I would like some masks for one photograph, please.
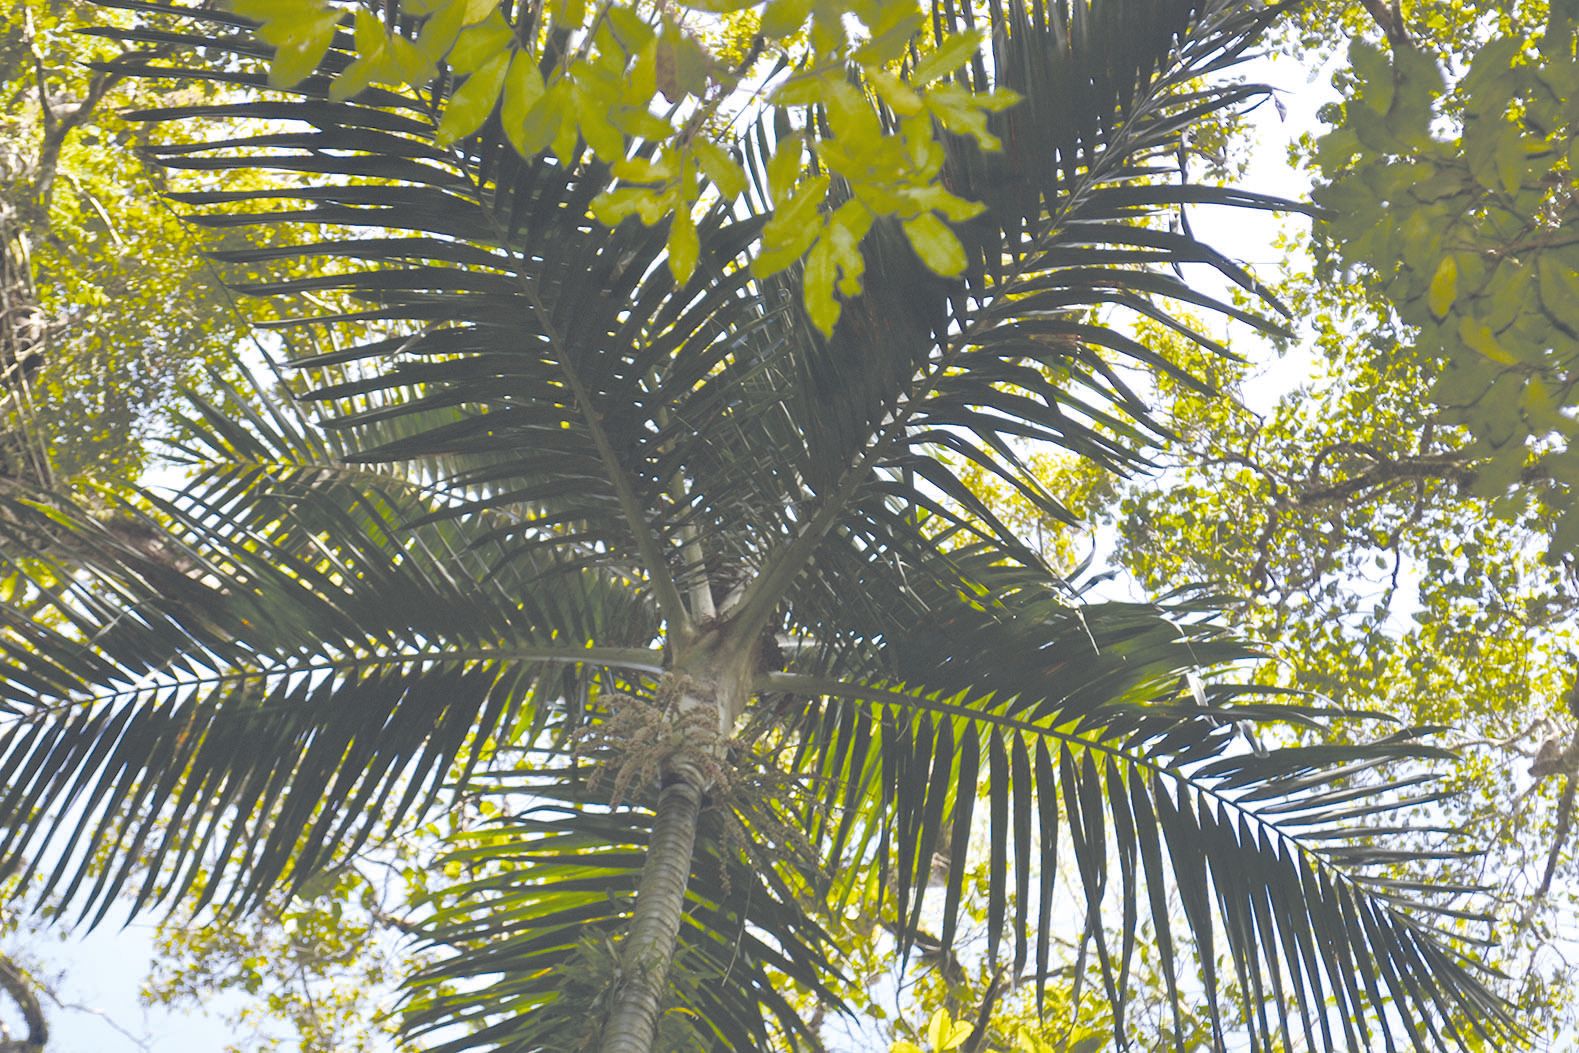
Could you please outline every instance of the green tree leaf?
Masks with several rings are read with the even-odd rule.
[[[502,91],[501,121],[505,133],[517,153],[525,158],[531,158],[545,148],[551,137],[545,122],[533,119],[546,90],[542,76],[531,56],[526,51],[517,51],[511,58]]]
[[[691,148],[703,172],[726,199],[733,199],[745,192],[747,185],[746,173],[737,162],[718,144],[705,140],[697,140],[691,144]]]
[[[813,324],[825,337],[831,335],[843,311],[834,293],[838,272],[832,240],[824,234],[819,236],[805,255],[803,276],[804,292],[804,305]]]
[[[912,247],[929,269],[942,276],[949,277],[957,275],[963,271],[966,265],[964,249],[959,240],[943,221],[930,211],[904,222],[903,229]]]
[[[443,145],[474,133],[491,114],[499,99],[506,75],[511,66],[511,54],[507,51],[496,54],[466,79],[450,98],[436,133],[436,141]]]
[[[277,48],[269,73],[269,85],[279,88],[294,87],[313,73],[326,55],[339,21],[339,12],[325,4],[311,0],[263,5],[261,9],[273,12],[272,16],[259,30],[259,38]]]
[[[913,85],[926,85],[959,69],[977,52],[982,38],[978,32],[971,31],[951,35],[934,50],[924,56],[911,71],[909,79]]]
[[[461,33],[448,57],[448,62],[452,70],[459,74],[468,74],[476,72],[492,61],[502,52],[511,47],[514,38],[513,31],[496,9],[485,20],[469,26]]]
[[[700,244],[696,226],[685,208],[677,208],[672,213],[667,243],[669,268],[677,283],[683,285],[690,281],[699,258]]]
[[[1437,318],[1444,318],[1452,308],[1457,296],[1458,271],[1456,259],[1450,253],[1441,259],[1431,279],[1428,296],[1428,304],[1431,311]]]

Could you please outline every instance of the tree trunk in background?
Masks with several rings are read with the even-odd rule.
[[[13,202],[0,200],[0,478],[21,479],[47,487],[51,477],[49,461],[33,425],[30,379],[43,362],[48,324],[33,285],[28,239]]]

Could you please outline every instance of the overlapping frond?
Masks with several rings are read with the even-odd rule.
[[[819,573],[813,554],[823,533],[886,531],[861,519],[873,509],[924,506],[1020,562],[1037,558],[972,495],[965,469],[993,474],[1048,516],[1069,517],[1022,457],[1027,449],[1050,443],[1116,471],[1133,470],[1161,430],[1148,411],[1141,376],[1149,372],[1200,383],[1174,361],[1128,336],[1128,320],[1141,316],[1160,322],[1198,346],[1225,355],[1228,349],[1184,321],[1177,304],[1206,309],[1268,332],[1278,324],[1181,279],[1181,267],[1202,264],[1274,313],[1281,309],[1249,273],[1192,237],[1171,212],[1189,202],[1271,210],[1287,205],[1272,198],[1184,181],[1177,162],[1182,132],[1207,115],[1231,111],[1258,93],[1252,86],[1214,83],[1213,76],[1240,60],[1271,13],[1248,4],[1179,5],[1164,16],[1148,3],[990,7],[992,62],[972,65],[972,87],[1021,89],[1027,101],[991,119],[1005,150],[987,155],[970,140],[951,140],[945,172],[952,190],[975,194],[989,206],[981,216],[957,228],[972,262],[958,282],[938,278],[919,263],[898,228],[879,223],[866,240],[864,290],[826,341],[793,309],[777,317],[793,395],[783,409],[808,449],[807,488],[787,531],[795,540],[762,557],[765,584],[751,614],[759,619],[801,570]],[[948,7],[935,11],[936,33],[971,29],[969,13]],[[748,139],[747,156],[759,163],[774,151],[765,124]],[[1081,109],[1048,88],[1076,84]],[[803,587],[838,591],[835,580]]]
[[[304,185],[178,195],[204,224],[323,232],[226,256],[235,263],[285,262],[295,274],[247,290],[298,305],[280,325],[362,323],[373,336],[302,361],[350,430],[405,419],[400,438],[359,440],[361,459],[443,460],[449,479],[487,486],[477,503],[510,510],[523,524],[512,540],[521,546],[585,543],[650,584],[673,621],[688,583],[706,565],[726,581],[797,537],[827,504],[840,514],[873,466],[906,466],[959,496],[963,485],[934,455],[944,449],[999,474],[1056,515],[1062,510],[1015,455],[1025,441],[1051,441],[1115,467],[1133,463],[1153,423],[1112,359],[1169,371],[1172,364],[1122,334],[1113,308],[1173,320],[1167,298],[1206,305],[1259,325],[1261,319],[1191,289],[1167,268],[1202,262],[1254,289],[1250,276],[1156,217],[1184,200],[1272,207],[1249,194],[1167,183],[1155,162],[1172,156],[1189,122],[1252,96],[1251,88],[1203,86],[1202,79],[1238,57],[1269,14],[1240,5],[1114,1],[992,10],[992,68],[977,63],[974,86],[1019,88],[1027,100],[998,118],[1005,151],[986,155],[964,140],[952,141],[947,179],[990,207],[962,230],[974,262],[963,283],[932,277],[895,229],[880,224],[867,242],[866,290],[828,341],[801,316],[797,277],[757,282],[746,266],[760,222],[715,210],[700,223],[701,265],[683,288],[662,267],[663,235],[632,220],[610,231],[588,218],[589,201],[610,182],[601,165],[516,157],[497,123],[450,149],[435,147],[424,101],[371,90],[346,103],[327,102],[325,80],[309,80],[291,97],[172,108],[144,115],[151,120],[223,120],[234,133],[210,143],[156,149],[159,162],[181,170],[285,170]],[[201,34],[178,8],[138,3],[136,9],[179,18],[189,42],[247,58],[257,46],[228,28]],[[124,72],[256,84],[246,67],[167,68],[133,54],[115,66]],[[933,21],[939,35],[963,31],[969,16],[940,6]],[[740,143],[748,160],[765,152],[767,130],[757,128]],[[349,61],[348,39],[329,52],[325,71]]]
[[[226,860],[240,861],[230,893],[248,900],[285,875],[302,876],[416,808],[495,731],[528,732],[582,697],[576,685],[600,667],[635,677],[660,668],[654,613],[630,583],[549,558],[500,570],[497,554],[477,542],[478,521],[446,517],[413,526],[435,503],[419,484],[339,464],[289,410],[238,397],[221,406],[194,400],[193,429],[182,446],[193,477],[172,496],[151,491],[92,509],[59,497],[8,490],[0,495],[0,566],[28,610],[1,609],[0,648],[6,671],[0,702],[13,717],[0,732],[0,807],[10,819],[0,851],[47,868],[47,885],[102,911],[135,873],[142,875],[133,905],[186,888],[203,873],[213,896]],[[108,850],[109,860],[90,881],[90,861]]]
[[[796,740],[827,789],[804,819],[848,893],[888,904],[904,950],[924,925],[941,923],[942,953],[954,946],[974,830],[988,833],[987,952],[997,959],[1003,937],[1012,942],[1011,974],[1041,987],[1049,981],[1050,943],[1058,930],[1091,946],[1125,1047],[1123,1024],[1139,939],[1154,940],[1179,1036],[1181,1007],[1199,1001],[1211,1019],[1218,1044],[1241,1027],[1261,1049],[1440,1049],[1515,1044],[1518,1033],[1505,1003],[1489,989],[1493,975],[1466,953],[1486,940],[1490,919],[1464,904],[1465,889],[1401,883],[1392,868],[1455,855],[1428,818],[1441,795],[1410,765],[1444,755],[1413,730],[1361,746],[1291,745],[1266,750],[1247,730],[1258,723],[1308,729],[1343,713],[1288,703],[1228,682],[1192,680],[1248,653],[1199,618],[1198,605],[1073,604],[1027,570],[979,565],[968,553],[951,555],[951,567],[981,573],[980,591],[950,591],[923,567],[911,567],[912,609],[875,602],[845,608],[846,638],[872,641],[864,650],[844,642],[835,662],[817,645],[795,650],[807,670],[765,674],[763,688],[778,711],[803,713]],[[1060,891],[1060,866],[1075,883]],[[848,675],[865,658],[868,674]]]
[[[606,808],[607,784],[588,785],[593,768],[565,768],[541,758],[534,773],[487,772],[479,780],[484,792],[512,815],[457,837],[450,860],[469,875],[445,891],[425,928],[441,958],[414,982],[409,1031],[443,1053],[475,1049],[573,1049],[597,1033],[606,1014],[616,946],[629,920],[652,821],[648,811]],[[797,1010],[790,984],[834,1011],[841,1004],[824,980],[835,971],[829,939],[799,901],[808,881],[793,854],[768,844],[769,831],[744,825],[728,801],[720,801],[704,821],[691,875],[660,1049],[817,1049],[821,1045]],[[775,806],[759,801],[748,817]]]

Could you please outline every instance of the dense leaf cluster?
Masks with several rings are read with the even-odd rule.
[[[1579,262],[1572,233],[1574,190],[1572,102],[1579,90],[1572,11],[1556,3],[1544,33],[1495,39],[1481,48],[1437,116],[1445,82],[1432,56],[1407,45],[1389,53],[1360,42],[1350,51],[1356,78],[1341,125],[1322,139],[1316,157],[1331,182],[1316,197],[1328,209],[1326,247],[1335,265],[1368,271],[1414,333],[1420,352],[1439,362],[1431,392],[1445,424],[1463,427],[1474,441],[1462,453],[1480,461],[1473,483],[1477,495],[1506,497],[1510,511],[1536,493],[1561,514],[1550,544],[1555,559],[1579,542],[1579,513],[1572,512],[1576,464],[1569,447],[1575,433],[1574,333],[1579,332]]]

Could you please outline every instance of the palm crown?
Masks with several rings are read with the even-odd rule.
[[[437,1048],[566,1049],[601,1029],[602,1049],[816,1047],[781,979],[829,1000],[836,964],[818,909],[888,912],[905,954],[930,898],[952,943],[973,829],[985,833],[991,865],[987,952],[1045,986],[1056,925],[1093,937],[1121,1033],[1140,916],[1148,913],[1173,1010],[1202,997],[1224,1044],[1219,986],[1237,990],[1253,1045],[1360,1050],[1509,1041],[1511,1020],[1459,943],[1470,915],[1389,868],[1426,853],[1391,816],[1422,780],[1384,775],[1392,761],[1433,754],[1409,732],[1372,745],[1250,749],[1236,728],[1247,720],[1313,721],[1319,713],[1185,678],[1248,655],[1189,605],[1086,602],[969,489],[961,465],[982,466],[1054,515],[1063,511],[1021,458],[1027,443],[1052,443],[1120,470],[1136,464],[1153,422],[1115,362],[1180,371],[1109,321],[1127,310],[1158,319],[1214,351],[1169,305],[1190,302],[1266,328],[1268,321],[1184,283],[1176,266],[1204,262],[1260,298],[1248,274],[1154,216],[1188,202],[1279,208],[1259,196],[1164,178],[1184,129],[1255,94],[1211,78],[1240,57],[1272,16],[1259,6],[1204,0],[1107,0],[989,5],[989,44],[966,75],[1025,96],[994,120],[1003,153],[952,141],[944,179],[989,209],[957,230],[970,259],[963,279],[935,278],[882,223],[867,239],[865,289],[827,339],[803,316],[796,273],[752,276],[762,214],[718,207],[700,221],[700,265],[683,285],[663,265],[664,237],[632,220],[610,229],[588,218],[605,169],[516,156],[495,119],[453,148],[434,145],[433,99],[376,89],[331,103],[322,78],[265,97],[247,22],[218,12],[119,0],[138,15],[120,71],[201,83],[222,96],[144,114],[149,121],[208,119],[224,138],[155,152],[174,169],[285,171],[294,179],[177,195],[203,224],[257,227],[259,247],[227,258],[281,273],[246,290],[282,304],[270,323],[295,355],[297,402],[272,387],[196,399],[177,449],[191,474],[178,490],[75,501],[13,485],[0,492],[5,587],[0,794],[4,851],[97,919],[121,896],[140,908],[189,892],[244,908],[281,882],[298,884],[456,794],[498,794],[508,812],[455,849],[472,875],[438,900],[431,935],[448,950],[416,984],[409,1022]],[[1059,917],[1052,889],[1061,859],[1072,860],[1084,916]],[[777,132],[764,122],[732,144],[753,175]],[[961,31],[970,14],[943,0],[931,12],[939,36]],[[935,856],[956,863],[928,896]],[[618,957],[588,964],[605,937]],[[342,38],[323,68],[350,61]]]

